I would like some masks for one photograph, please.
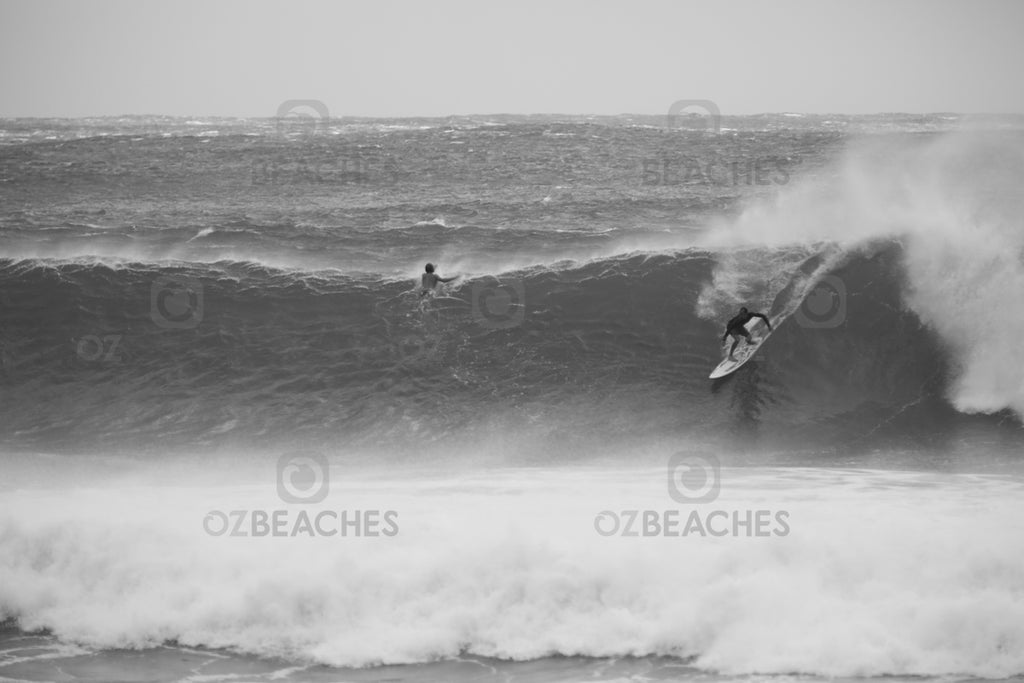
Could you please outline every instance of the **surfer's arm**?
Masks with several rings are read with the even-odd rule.
[[[451,282],[452,281],[459,278],[461,276],[457,275],[447,278],[440,278],[439,276],[438,280],[443,283]]]
[[[770,322],[768,318],[763,314],[757,313],[753,313],[755,314],[751,314],[755,317],[758,317],[765,321],[766,324],[769,330],[773,330]]]

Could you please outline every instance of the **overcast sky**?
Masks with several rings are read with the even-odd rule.
[[[284,99],[310,99],[324,102],[332,115],[399,116],[492,113],[662,114],[678,99],[712,99],[724,114],[791,111],[828,113],[919,112],[1024,112],[1024,0],[973,0],[955,1],[691,0],[425,0],[322,1],[216,0],[0,0],[0,116],[79,116],[133,114],[273,116]]]

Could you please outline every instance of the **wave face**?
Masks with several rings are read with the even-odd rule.
[[[7,298],[5,430],[8,439],[26,445],[160,443],[170,444],[255,443],[281,433],[328,441],[339,433],[351,444],[449,438],[480,428],[549,437],[573,427],[600,439],[635,439],[653,434],[704,439],[739,428],[766,438],[798,435],[810,443],[867,436],[884,425],[883,433],[896,440],[950,432],[943,392],[956,391],[941,337],[902,306],[901,273],[907,249],[889,242],[826,273],[844,288],[840,320],[814,320],[801,297],[822,268],[820,256],[805,248],[745,249],[717,253],[695,248],[655,255],[622,256],[469,278],[451,286],[444,297],[421,299],[406,281],[274,269],[246,262],[172,266],[24,261],[0,264],[0,283]],[[734,382],[712,385],[705,378],[719,358],[721,323],[735,308],[732,296],[710,300],[706,283],[726,277],[724,268],[738,268],[754,287],[741,298],[773,317],[779,329],[759,360]],[[787,275],[776,266],[799,261],[808,274]]]

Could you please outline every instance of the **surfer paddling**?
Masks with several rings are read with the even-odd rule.
[[[435,267],[432,263],[427,263],[425,267],[425,272],[421,278],[421,287],[420,296],[423,296],[434,291],[439,283],[446,283],[458,279],[458,275],[447,278],[442,278],[434,272]]]
[[[724,343],[730,335],[734,338],[734,341],[728,355],[729,360],[736,362],[734,353],[742,336],[746,338],[748,345],[756,343],[751,338],[750,334],[744,326],[751,320],[756,317],[763,319],[767,326],[770,332],[772,327],[767,317],[760,313],[750,313],[746,307],[741,307],[739,314],[731,319],[727,324],[726,332],[723,336],[722,341]]]

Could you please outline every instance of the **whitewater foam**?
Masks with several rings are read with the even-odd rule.
[[[1019,592],[1024,536],[1021,482],[1010,477],[847,470],[722,469],[720,496],[710,504],[682,506],[667,496],[665,470],[583,470],[518,469],[456,475],[426,473],[400,480],[334,469],[330,496],[317,505],[283,505],[268,486],[253,484],[192,486],[116,485],[57,491],[27,490],[3,493],[0,544],[0,610],[24,629],[47,628],[62,640],[99,648],[152,646],[171,639],[179,643],[338,665],[422,662],[465,654],[521,660],[553,655],[610,657],[659,654],[693,658],[702,669],[734,674],[799,672],[835,676],[959,674],[995,678],[1024,673],[1024,603]],[[214,509],[396,509],[397,537],[212,537],[203,532],[203,516]],[[786,509],[791,531],[786,537],[601,536],[593,521],[603,510]]]

